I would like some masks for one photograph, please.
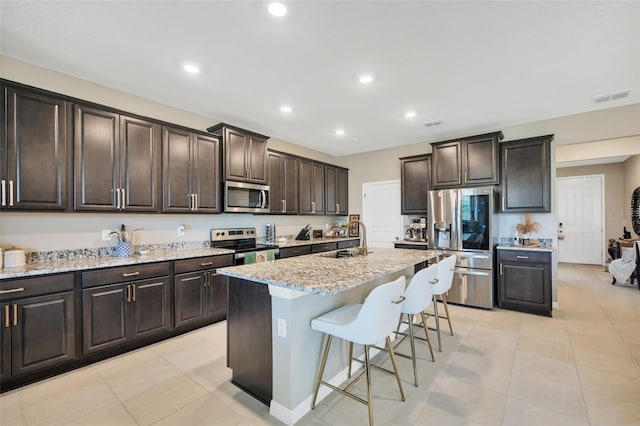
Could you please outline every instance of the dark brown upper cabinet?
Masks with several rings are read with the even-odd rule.
[[[220,208],[219,144],[217,137],[194,133],[189,130],[164,126],[163,134],[163,212],[177,212],[220,213]]]
[[[551,145],[554,135],[546,135],[537,137],[500,143],[501,175],[501,212],[516,212],[520,213],[537,212],[551,212],[551,172],[550,155]]]
[[[63,100],[26,89],[6,86],[2,88],[4,103],[4,112],[0,144],[0,178],[1,182],[0,207],[4,209],[65,210],[68,206],[68,177],[70,173],[71,162],[70,141],[72,116],[69,104]]]
[[[298,214],[298,167],[296,158],[282,153],[268,151],[268,158],[269,177],[270,197],[270,213],[277,214]]]
[[[224,172],[224,179],[254,183],[267,184],[268,178],[267,149],[267,141],[268,137],[255,133],[228,125],[224,123],[220,123],[206,130],[220,136],[223,144]]]
[[[503,137],[502,131],[484,134],[456,140],[432,143],[432,185],[434,189],[452,187],[498,184],[500,180],[498,158],[498,143]]]
[[[325,189],[324,164],[305,159],[298,159],[299,175],[299,214],[310,214],[325,215],[324,201],[325,195]]]
[[[328,215],[348,215],[348,170],[338,167],[327,165],[325,167],[325,213]]]
[[[427,205],[428,191],[431,190],[431,154],[426,154],[400,158],[401,164],[401,214],[406,215],[427,215]]]
[[[75,133],[74,137],[75,153],[75,195],[74,204],[75,210],[158,212],[160,204],[159,188],[160,176],[160,126],[155,123],[87,106],[75,105]]]

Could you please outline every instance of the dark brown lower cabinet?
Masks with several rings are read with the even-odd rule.
[[[501,308],[541,315],[552,316],[551,252],[537,252],[533,250],[504,250],[498,249],[498,306]]]
[[[0,329],[0,379],[4,380],[25,374],[50,368],[75,359],[75,315],[73,285],[73,275],[68,274],[42,278],[33,278],[0,283],[0,289],[8,296],[1,299],[2,321]],[[67,289],[67,291],[29,297],[20,297],[44,292],[43,287],[50,290]]]
[[[227,277],[217,274],[213,267],[220,267],[233,265],[233,255],[224,255],[184,260],[175,262],[174,293],[175,327],[180,327],[213,319],[225,319],[227,306]]]
[[[88,354],[124,344],[138,338],[171,330],[170,311],[170,295],[169,276],[144,280],[107,285],[84,289],[82,293],[83,313],[83,353]]]

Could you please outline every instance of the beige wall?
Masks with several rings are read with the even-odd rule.
[[[602,164],[585,166],[561,168],[556,169],[556,177],[566,177],[592,175],[604,174],[605,178],[605,239],[622,237],[622,224],[624,213],[625,205],[624,188],[624,168],[623,163],[616,163]]]
[[[631,197],[635,188],[640,187],[640,155],[635,155],[626,160],[623,165],[624,169],[624,204],[625,218],[627,229],[632,232],[632,236],[635,236],[633,230],[630,218],[630,208]]]

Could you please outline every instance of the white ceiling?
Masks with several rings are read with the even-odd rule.
[[[268,15],[265,1],[151,1],[58,1],[34,2],[1,0],[0,5],[0,54],[41,66],[334,155],[342,155],[423,141],[432,141],[499,129],[506,126],[640,102],[640,1],[615,2],[461,1],[287,1],[288,15],[279,19]],[[632,88],[636,89],[625,99],[599,104],[590,102],[593,96]],[[181,70],[185,60],[197,63],[203,71],[195,77]],[[370,86],[360,85],[357,77],[367,71],[376,78]],[[286,116],[278,108],[286,102],[294,111]],[[443,125],[427,128],[422,123],[442,119]],[[403,113],[412,108],[418,115],[409,121]],[[335,136],[336,128],[344,128],[345,136]]]

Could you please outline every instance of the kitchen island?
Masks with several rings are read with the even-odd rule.
[[[218,273],[229,276],[229,287],[227,325],[227,364],[233,371],[232,382],[270,406],[270,413],[287,424],[293,424],[311,409],[311,401],[315,376],[321,353],[322,334],[311,329],[310,323],[312,319],[346,303],[362,303],[373,288],[403,275],[411,278],[416,267],[438,256],[438,252],[432,251],[373,248],[367,256],[335,258],[335,252],[309,255],[269,262],[218,269]],[[340,384],[347,376],[346,345],[334,344],[324,373],[331,383]],[[319,401],[330,392],[326,387],[320,387]]]

